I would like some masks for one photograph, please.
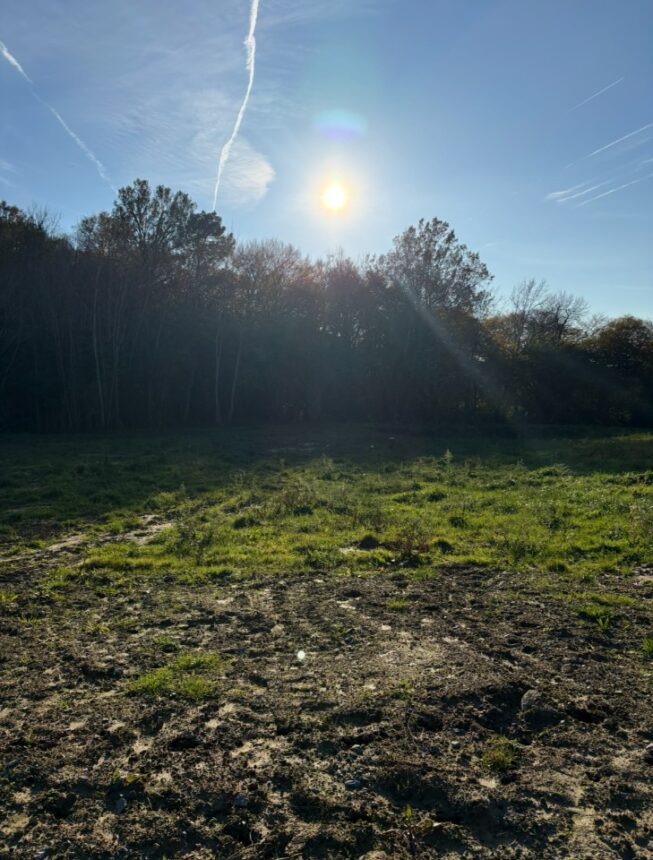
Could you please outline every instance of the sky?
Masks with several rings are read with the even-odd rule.
[[[595,312],[612,316],[630,313],[653,319],[653,2],[649,0],[262,0],[111,0],[2,0],[0,27],[0,197],[22,207],[45,206],[59,217],[61,230],[70,231],[82,216],[111,207],[116,189],[140,177],[188,192],[202,209],[216,209],[239,240],[279,237],[315,257],[342,250],[356,259],[390,249],[393,237],[421,218],[442,218],[489,265],[499,297],[527,278],[545,279],[551,288],[583,296]],[[338,215],[324,210],[319,196],[333,178],[347,189],[349,204]]]

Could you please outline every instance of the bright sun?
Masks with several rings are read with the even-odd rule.
[[[335,213],[340,212],[346,207],[349,199],[349,195],[347,190],[343,184],[339,182],[330,182],[323,191],[321,199],[324,207],[331,212]]]

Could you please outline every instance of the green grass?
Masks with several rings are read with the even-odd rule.
[[[600,572],[627,573],[653,559],[653,434],[615,434],[523,439],[401,434],[356,427],[314,430],[249,430],[113,437],[6,437],[0,450],[0,541],[17,546],[79,529],[112,541],[86,551],[82,566],[47,574],[44,585],[52,596],[74,587],[80,579],[105,595],[129,588],[136,578],[172,577],[183,582],[207,582],[260,574],[301,574],[337,569],[343,576],[402,571],[408,576],[427,577],[449,567],[507,568],[546,578],[564,593],[578,592],[578,582],[591,583]],[[120,539],[148,512],[172,524],[144,546]]]
[[[400,599],[390,599],[387,603],[387,608],[394,612],[404,612],[408,609],[409,605],[408,601]]]
[[[217,655],[202,653],[181,654],[168,665],[141,675],[129,683],[128,690],[132,694],[153,697],[174,695],[184,699],[195,701],[205,700],[214,696],[218,687],[217,675],[225,671],[228,664]]]
[[[504,774],[508,773],[516,768],[518,764],[520,756],[520,750],[516,743],[504,737],[499,737],[489,741],[481,758],[482,765],[485,769],[498,774]]]
[[[583,618],[596,623],[600,630],[607,632],[611,626],[613,618],[612,613],[607,607],[594,604],[590,604],[582,606],[578,609],[578,614]]]

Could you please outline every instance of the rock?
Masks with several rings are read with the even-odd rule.
[[[459,749],[461,745],[461,742],[457,740],[453,740],[450,745],[452,749]]]
[[[241,794],[237,794],[234,799],[233,806],[238,809],[246,809],[249,803],[248,799],[245,795]]]
[[[530,711],[544,706],[544,699],[542,695],[538,690],[530,689],[522,696],[521,703],[521,711]]]
[[[653,765],[653,743],[647,745],[644,751],[643,756],[644,762],[649,765]]]
[[[51,854],[51,849],[46,847],[35,852],[33,856],[33,860],[46,860]]]
[[[542,693],[537,690],[531,689],[524,694],[521,701],[521,710],[525,721],[528,727],[532,730],[540,730],[557,724],[561,721],[562,716],[558,710],[549,703],[546,700]]]
[[[345,782],[345,788],[349,791],[354,791],[360,789],[362,786],[362,782],[358,779],[350,779]]]
[[[122,795],[120,795],[117,800],[114,806],[114,809],[117,814],[122,814],[127,808],[127,802],[126,798]]]
[[[363,855],[361,855],[360,860],[390,860],[389,856],[385,852],[381,851],[370,851]]]

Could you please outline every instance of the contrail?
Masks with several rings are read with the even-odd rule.
[[[653,173],[649,173],[648,175],[635,179],[623,184],[603,193],[577,204],[577,207],[583,206],[612,194],[616,192],[644,181],[653,177]]]
[[[579,184],[563,190],[552,192],[547,195],[545,199],[549,200],[553,199],[554,200],[563,199],[587,185],[588,183],[584,182]]]
[[[259,0],[252,0],[250,12],[248,33],[244,41],[246,49],[246,69],[249,74],[248,83],[244,98],[237,116],[231,136],[223,146],[220,154],[214,191],[213,211],[216,212],[218,193],[223,172],[228,161],[233,144],[237,136],[246,111],[253,86],[255,73],[256,43],[255,34],[258,12]]]
[[[11,66],[15,68],[18,72],[27,82],[31,84],[33,83],[17,59],[13,56],[4,43],[0,40],[0,53],[7,61]]]
[[[622,82],[625,78],[623,76],[596,92],[577,104],[570,108],[569,108],[567,112],[571,112],[575,110],[588,103],[617,85]]]
[[[652,127],[653,127],[653,123],[650,123],[634,131],[629,133],[618,139],[590,153],[584,158],[590,158],[608,149],[609,149],[623,141],[628,139]]]
[[[67,124],[59,113],[51,106],[44,102],[42,102],[53,115],[61,126],[87,157],[94,165],[101,178],[107,183],[114,193],[117,193],[117,190],[112,184],[102,163],[94,154],[84,142]]]
[[[56,109],[38,95],[34,87],[33,81],[29,77],[19,62],[8,49],[4,43],[0,40],[0,53],[4,58],[30,85],[32,97],[37,101],[51,113],[67,134],[83,152],[88,159],[92,162],[101,178],[111,189],[114,193],[117,191],[109,179],[104,166],[82,139],[73,131]]]
[[[608,184],[614,180],[608,180],[586,187],[586,182],[565,190],[549,193],[545,199],[548,200],[554,200],[558,203],[563,203],[586,195]]]

